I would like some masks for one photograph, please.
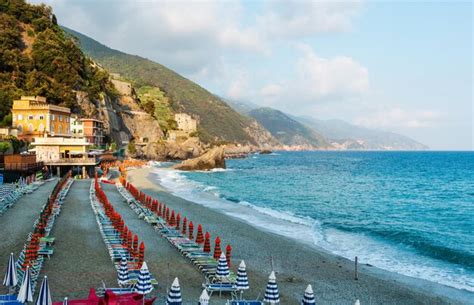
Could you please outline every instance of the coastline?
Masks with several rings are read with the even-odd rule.
[[[252,225],[247,222],[225,214],[211,208],[174,196],[156,182],[152,174],[153,167],[129,170],[129,180],[146,193],[157,198],[193,221],[196,226],[199,222],[213,237],[220,235],[223,245],[230,243],[233,247],[233,266],[237,265],[241,259],[245,260],[248,268],[251,290],[243,295],[250,298],[263,297],[267,277],[271,270],[270,260],[272,256],[283,304],[298,303],[307,284],[312,284],[318,304],[352,304],[358,298],[362,304],[471,304],[474,294],[425,280],[405,276],[362,264],[359,265],[359,280],[354,280],[354,262],[335,255],[313,245],[282,236]]]

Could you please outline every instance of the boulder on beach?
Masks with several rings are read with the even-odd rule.
[[[214,168],[226,168],[225,159],[225,154],[224,147],[221,146],[213,148],[204,154],[196,158],[186,160],[181,163],[174,166],[174,169],[190,171],[195,170],[210,170]]]

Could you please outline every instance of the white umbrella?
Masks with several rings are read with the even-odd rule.
[[[124,255],[121,261],[118,273],[118,283],[120,286],[127,285],[129,282],[129,274],[127,260]]]
[[[31,277],[29,269],[29,267],[27,267],[23,277],[23,281],[18,294],[17,299],[20,303],[25,303],[34,301],[33,300],[33,296],[31,284]]]
[[[18,282],[17,276],[17,272],[13,255],[13,253],[11,253],[9,258],[7,270],[2,284],[10,288],[16,286]]]
[[[278,287],[276,281],[276,279],[274,271],[272,271],[269,277],[269,280],[267,284],[265,292],[264,301],[270,304],[276,304],[280,302]]]
[[[221,253],[221,255],[218,261],[218,263],[216,273],[216,277],[223,279],[229,277],[230,274],[228,265],[226,257],[224,253]]]
[[[47,276],[44,276],[44,278],[42,282],[39,294],[37,299],[35,305],[52,305],[52,302],[51,295],[49,287],[48,280]]]
[[[209,303],[210,298],[206,290],[207,289],[204,289],[199,299],[199,305],[208,305]]]
[[[301,303],[303,305],[309,305],[316,304],[315,301],[314,293],[311,285],[308,285],[305,291],[304,296]]]
[[[237,290],[245,290],[249,289],[248,276],[247,277],[246,266],[244,260],[242,260],[238,268],[237,273],[237,278],[236,282]]]
[[[356,300],[354,305],[360,305],[360,301],[358,299]]]
[[[140,294],[145,295],[149,293],[153,290],[153,287],[151,283],[151,276],[147,266],[146,262],[144,262],[140,270],[138,281],[136,287],[136,292]]]
[[[68,297],[65,297],[62,304],[64,305],[68,305]]]
[[[182,300],[181,291],[178,278],[176,277],[174,280],[168,293],[168,295],[166,303],[168,305],[180,305],[182,304]]]

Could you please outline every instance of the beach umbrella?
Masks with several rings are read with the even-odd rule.
[[[182,234],[185,235],[186,235],[187,223],[187,217],[184,217],[183,221],[182,230]]]
[[[247,277],[246,266],[244,260],[242,260],[238,268],[237,273],[237,277],[236,282],[237,290],[239,290],[241,291],[249,289],[248,276]]]
[[[20,288],[17,298],[17,302],[23,303],[32,302],[33,300],[33,296],[31,284],[31,277],[28,265],[23,276],[23,281]]]
[[[68,297],[65,297],[63,301],[62,305],[68,305]]]
[[[138,236],[136,235],[134,235],[133,244],[133,253],[134,255],[138,255],[138,246],[139,248],[138,241]]]
[[[180,224],[181,216],[179,212],[176,217],[176,230],[180,231],[179,230],[180,228]]]
[[[175,220],[175,214],[174,210],[172,210],[170,219],[169,220],[168,224],[173,227],[176,225]]]
[[[222,253],[221,247],[220,244],[220,238],[218,237],[216,237],[215,241],[214,256],[213,254],[214,259],[218,260],[220,257]]]
[[[200,305],[208,305],[209,303],[210,298],[205,288],[200,296],[199,301],[198,305],[199,304]]]
[[[269,277],[265,292],[264,301],[270,304],[276,304],[280,302],[278,287],[276,281],[276,279],[274,271],[272,271]]]
[[[228,244],[226,247],[226,257],[227,263],[230,269],[231,265],[231,253],[232,249],[231,245]]]
[[[309,284],[306,289],[304,293],[304,296],[302,300],[301,305],[309,305],[316,304],[313,290],[311,285]]]
[[[166,304],[169,305],[180,305],[182,304],[182,300],[181,291],[178,278],[176,277],[174,280],[168,293]]]
[[[360,305],[360,301],[358,299],[356,300],[354,305]]]
[[[49,287],[48,280],[47,276],[45,276],[42,282],[39,294],[37,299],[35,305],[52,305],[52,302],[51,295]]]
[[[216,271],[216,277],[221,278],[221,279],[229,277],[230,274],[228,264],[227,266],[227,261],[224,253],[221,253],[221,255],[218,261],[218,263]]]
[[[206,232],[205,237],[204,245],[203,250],[204,252],[209,253],[211,252],[210,237],[210,236],[209,232]]]
[[[151,282],[151,276],[147,266],[146,262],[144,262],[140,270],[138,281],[135,287],[136,292],[140,294],[145,295],[151,292],[153,289]]]
[[[194,239],[193,232],[194,234],[194,226],[192,221],[191,220],[188,227],[189,231],[188,229],[189,237],[189,239],[192,240]]]
[[[204,238],[202,230],[202,225],[200,224],[199,223],[197,231],[196,242],[197,244],[201,244],[204,243]]]
[[[139,248],[138,261],[138,262],[140,269],[144,261],[145,247],[144,243],[142,242],[144,241],[142,241]]]
[[[120,286],[127,285],[130,279],[129,276],[128,264],[127,260],[125,256],[122,256],[122,257],[118,273],[118,283]]]
[[[11,252],[8,263],[7,270],[4,277],[3,284],[4,285],[10,288],[16,286],[18,282],[17,277],[17,272],[13,255]]]

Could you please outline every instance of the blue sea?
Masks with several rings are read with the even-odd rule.
[[[474,152],[278,152],[268,155],[253,155],[245,159],[227,160],[227,169],[208,172],[182,172],[159,168],[155,169],[156,177],[162,185],[178,196],[222,211],[227,214],[240,218],[257,227],[311,244],[330,252],[353,260],[356,255],[361,262],[402,274],[425,279],[461,289],[474,291]]]

